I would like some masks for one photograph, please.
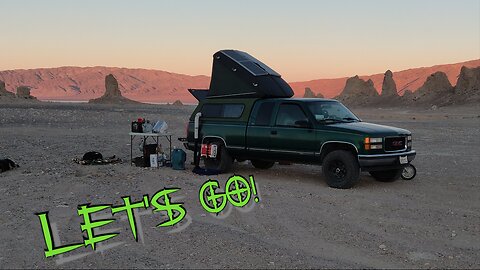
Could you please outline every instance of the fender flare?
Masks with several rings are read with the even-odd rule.
[[[342,141],[325,141],[321,146],[320,150],[320,154],[319,154],[321,159],[323,160],[322,156],[323,152],[323,147],[326,145],[334,143],[348,145],[348,146],[352,146],[355,150],[356,154],[357,161],[358,160],[358,156],[359,154],[358,149],[353,143]]]
[[[223,137],[218,136],[208,135],[209,136],[205,136],[202,138],[202,142],[201,143],[203,144],[205,139],[212,138],[219,139],[223,141],[225,147],[227,147],[227,145],[225,139],[221,138]]]

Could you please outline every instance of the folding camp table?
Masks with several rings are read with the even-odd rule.
[[[165,161],[170,161],[171,163],[172,147],[172,134],[164,133],[139,133],[131,132],[129,133],[130,137],[130,159],[131,165],[133,162],[133,143],[134,139],[136,136],[143,137],[143,145],[145,146],[146,139],[149,137],[152,137],[158,148],[160,138],[163,137],[169,142],[169,155],[167,160]]]

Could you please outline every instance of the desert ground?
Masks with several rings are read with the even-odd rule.
[[[174,136],[173,146],[184,148],[176,138],[185,136],[185,123],[195,106],[147,105],[115,105],[32,102],[19,104],[8,103],[0,104],[0,157],[12,157],[21,167],[0,174],[1,213],[0,218],[0,268],[299,268],[480,268],[480,107],[472,105],[433,109],[405,108],[353,108],[354,112],[365,121],[402,127],[412,131],[417,157],[413,163],[419,172],[412,181],[401,180],[391,183],[377,182],[366,173],[362,174],[360,183],[348,191],[329,188],[324,180],[319,165],[276,165],[270,170],[257,170],[247,162],[236,164],[234,173],[245,176],[254,175],[260,200],[243,208],[228,207],[218,216],[207,213],[200,205],[198,195],[201,185],[210,178],[218,180],[223,185],[232,174],[213,176],[200,176],[192,173],[192,153],[188,151],[186,171],[177,171],[164,167],[157,169],[130,166],[129,128],[131,120],[143,117],[152,120],[165,120]],[[35,213],[48,211],[53,230],[57,231],[63,245],[82,242],[81,219],[77,214],[77,206],[85,203],[120,205],[122,196],[131,196],[133,201],[140,201],[145,193],[151,195],[166,187],[181,188],[174,196],[175,201],[184,203],[189,217],[175,228],[156,227],[165,217],[146,209],[137,221],[141,224],[138,243],[134,240],[128,223],[119,215],[114,216],[117,220],[101,229],[119,230],[120,235],[101,244],[103,248],[94,253],[90,246],[51,258],[44,258],[45,245],[39,219]],[[100,152],[106,156],[116,155],[124,160],[122,164],[88,166],[76,164],[71,160],[91,150]],[[133,150],[140,154],[137,140]]]

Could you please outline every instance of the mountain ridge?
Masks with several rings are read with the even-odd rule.
[[[105,92],[104,79],[106,75],[113,74],[118,80],[120,90],[125,97],[138,101],[147,102],[173,102],[178,99],[184,102],[193,102],[197,101],[188,93],[187,88],[205,89],[209,87],[210,77],[205,75],[192,75],[176,73],[160,70],[141,68],[131,68],[96,66],[87,67],[67,66],[60,67],[24,69],[17,69],[0,71],[0,80],[5,82],[7,90],[11,91],[20,86],[27,86],[32,89],[31,94],[42,100],[67,100],[84,101],[100,97]],[[405,90],[415,91],[422,86],[428,76],[436,72],[441,71],[445,73],[452,85],[455,85],[462,66],[471,67],[480,66],[480,58],[468,61],[450,64],[444,64],[427,67],[412,68],[393,72],[393,77],[401,96]],[[316,94],[320,93],[328,99],[339,95],[345,86],[346,81],[349,77],[317,79],[307,81],[293,82],[289,83],[295,92],[295,96],[302,96],[307,86]],[[381,92],[384,73],[358,76],[364,80],[371,79],[377,92]]]
[[[432,74],[439,71],[446,73],[449,80],[452,85],[456,84],[462,65],[471,68],[480,66],[480,59],[475,59],[467,61],[449,64],[443,64],[426,67],[411,68],[398,71],[393,71],[393,77],[401,96],[406,89],[414,92],[423,85],[428,77]],[[347,77],[320,79],[297,82],[289,82],[290,86],[294,89],[296,96],[301,96],[305,88],[308,87],[315,93],[321,93],[328,98],[332,98],[340,94],[345,86],[347,79],[353,76]],[[366,75],[361,75],[358,77],[366,81],[372,79],[375,88],[380,95],[381,91],[384,75],[384,73],[376,73],[378,74]]]

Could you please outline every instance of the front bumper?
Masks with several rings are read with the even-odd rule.
[[[384,170],[401,168],[405,166],[415,159],[416,153],[415,149],[410,151],[397,153],[380,154],[368,155],[358,155],[359,164],[362,170],[367,171]],[[400,161],[400,157],[404,157],[406,156],[409,163],[401,164]]]

